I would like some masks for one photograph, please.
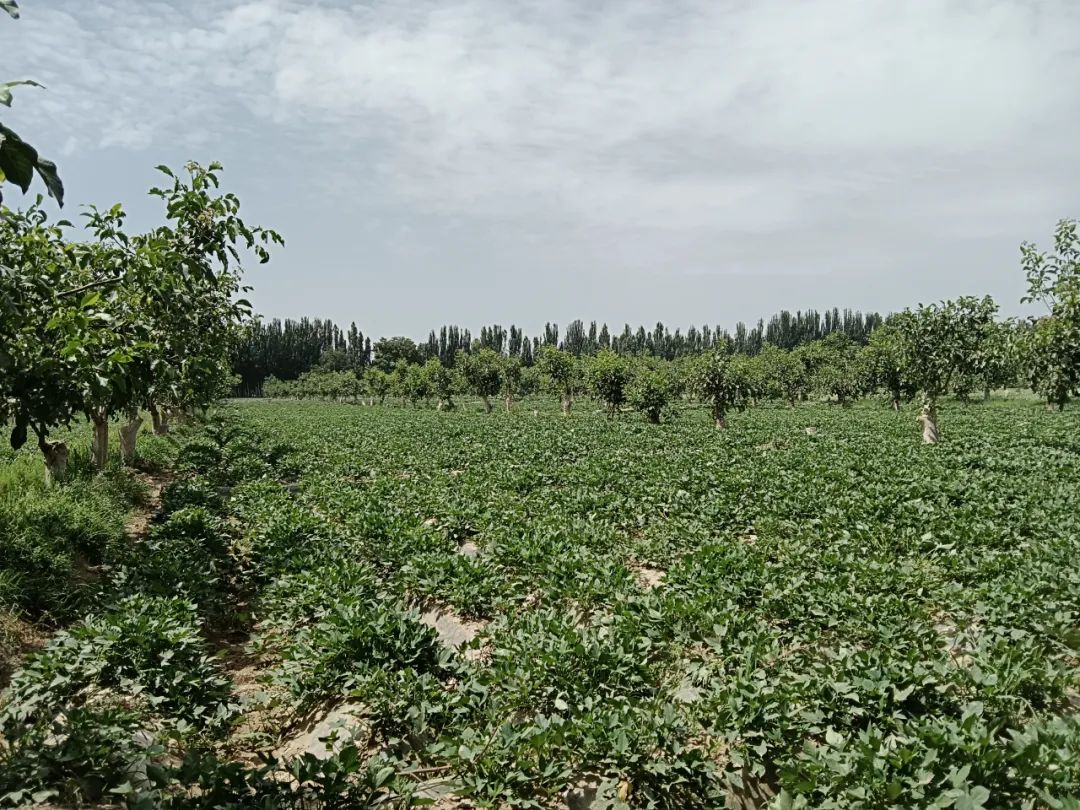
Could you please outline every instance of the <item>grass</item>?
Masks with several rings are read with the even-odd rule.
[[[122,542],[128,513],[145,505],[148,489],[137,476],[120,468],[115,447],[111,468],[98,475],[89,467],[89,430],[75,429],[60,432],[72,448],[67,481],[55,487],[45,487],[43,465],[36,449],[28,448],[16,453],[6,449],[0,453],[0,610],[7,640],[2,646],[7,662],[22,645],[16,642],[29,623],[45,629],[62,626],[83,614],[93,605],[98,572],[109,547]],[[173,452],[161,438],[143,436],[141,447],[145,466],[162,466]]]

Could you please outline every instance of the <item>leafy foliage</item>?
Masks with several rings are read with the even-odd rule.
[[[731,410],[743,410],[750,402],[755,393],[755,369],[748,357],[720,352],[712,355],[705,355],[695,361],[690,370],[692,389],[709,405],[716,428],[726,427],[727,413]]]
[[[104,467],[109,415],[122,412],[137,421],[139,408],[189,410],[210,404],[229,383],[228,364],[237,327],[251,312],[248,303],[240,298],[241,251],[250,251],[261,261],[269,260],[268,245],[282,242],[275,232],[247,226],[239,216],[239,200],[232,194],[217,194],[219,165],[187,165],[185,178],[159,166],[173,186],[150,191],[164,201],[167,223],[146,234],[131,236],[124,231],[125,214],[119,205],[102,212],[92,208],[86,216],[93,240],[79,243],[66,239],[66,221],[50,225],[39,203],[20,213],[5,209],[0,217],[0,238],[6,265],[0,268],[0,303],[4,316],[0,324],[0,422],[11,425],[11,444],[16,449],[26,442],[31,430],[52,471],[55,446],[49,441],[50,432],[85,414],[100,430],[96,463]],[[62,463],[55,463],[56,474],[63,474]]]
[[[462,372],[465,381],[471,391],[483,399],[486,411],[491,412],[490,397],[498,395],[503,383],[503,356],[488,348],[480,348],[479,350],[466,356],[463,363]]]
[[[609,350],[603,350],[590,360],[588,368],[588,376],[593,392],[607,407],[609,416],[614,416],[626,399],[626,389],[631,377],[631,370],[626,360]]]
[[[627,399],[634,408],[643,413],[650,423],[659,423],[661,415],[671,399],[674,386],[670,373],[660,369],[643,366],[635,370],[627,392]]]
[[[1033,244],[1027,243],[1021,246],[1022,264],[1028,283],[1028,292],[1024,300],[1041,302],[1047,307],[1048,315],[1038,319],[1022,344],[1027,361],[1028,375],[1033,388],[1051,403],[1063,407],[1080,386],[1080,240],[1077,220],[1061,220],[1055,232],[1055,253],[1040,253]]]
[[[573,355],[546,344],[542,349],[537,362],[538,367],[548,380],[552,388],[561,396],[563,413],[568,416],[572,406],[573,396],[578,384],[578,370]]]

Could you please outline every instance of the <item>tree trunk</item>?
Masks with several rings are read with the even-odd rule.
[[[727,428],[726,412],[724,410],[714,409],[713,413],[716,429],[722,430]]]
[[[160,409],[155,405],[151,405],[149,409],[151,417],[153,433],[156,435],[167,435],[169,432],[169,421],[166,409]]]
[[[512,396],[508,393],[504,398],[505,412],[509,414],[512,410]]]
[[[660,411],[649,411],[647,414],[648,421],[653,424],[660,424]]]
[[[983,396],[983,402],[989,402],[991,398],[991,389],[989,385],[984,387]]]
[[[794,398],[790,398],[788,403],[789,405],[789,409],[795,410],[796,406],[796,401]]]
[[[136,455],[137,435],[144,421],[136,410],[129,415],[128,422],[120,427],[120,442],[122,463],[126,466],[133,467]]]
[[[91,413],[91,419],[93,427],[92,444],[92,462],[95,469],[101,471],[105,469],[108,461],[109,429],[108,413],[102,409]]]
[[[901,409],[901,402],[899,397],[894,395],[891,400],[891,404],[894,411],[899,412]]]
[[[66,444],[62,441],[52,441],[42,438],[39,442],[39,448],[43,454],[46,470],[45,477],[46,485],[50,486],[65,479],[68,462],[69,452]]]
[[[482,397],[485,413],[491,414],[492,410],[492,406],[488,396],[484,395]]]
[[[935,444],[939,442],[940,437],[937,422],[936,403],[931,399],[927,399],[924,403],[918,420],[922,425],[924,443],[929,444]]]
[[[564,416],[570,416],[572,405],[572,399],[570,395],[563,393],[561,401],[561,411]]]

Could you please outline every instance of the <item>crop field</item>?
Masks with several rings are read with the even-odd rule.
[[[486,415],[472,402],[456,412],[290,401],[238,403],[177,443],[174,480],[143,546],[106,551],[117,585],[104,585],[96,615],[56,640],[15,675],[1,722],[17,744],[7,767],[40,767],[53,727],[33,718],[40,705],[67,705],[96,678],[150,698],[111,717],[112,729],[149,728],[164,743],[144,750],[143,783],[123,781],[120,791],[235,799],[271,790],[250,777],[258,752],[294,762],[295,781],[351,797],[339,807],[434,801],[441,807],[1066,807],[1080,791],[1080,732],[1077,651],[1080,646],[1080,415],[1047,412],[1031,401],[999,401],[942,407],[943,444],[920,445],[912,409],[896,413],[876,403],[758,407],[714,431],[705,411],[687,410],[661,426],[584,409],[565,419],[546,404]],[[127,663],[85,664],[111,643]]]

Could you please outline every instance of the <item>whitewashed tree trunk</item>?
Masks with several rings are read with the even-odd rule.
[[[927,444],[935,444],[939,442],[940,438],[937,422],[936,404],[931,398],[924,401],[918,420],[922,426],[923,441]]]
[[[509,414],[512,410],[512,405],[513,403],[511,394],[506,394],[504,398],[504,402],[505,412]]]
[[[106,468],[108,460],[109,438],[109,424],[107,412],[102,409],[91,413],[91,419],[93,428],[92,443],[92,460],[94,468],[101,472]]]
[[[137,439],[138,433],[144,421],[137,411],[129,414],[128,422],[120,427],[120,442],[122,463],[126,466],[133,466],[136,457]]]
[[[562,395],[561,406],[561,411],[564,416],[570,416],[572,405],[572,399],[570,395],[565,393]]]
[[[64,441],[53,441],[46,439],[41,439],[38,444],[43,455],[46,469],[45,478],[46,484],[50,486],[59,481],[65,480],[68,463],[69,451]]]
[[[492,406],[489,397],[486,395],[482,395],[482,399],[484,407],[485,413],[492,413]]]

